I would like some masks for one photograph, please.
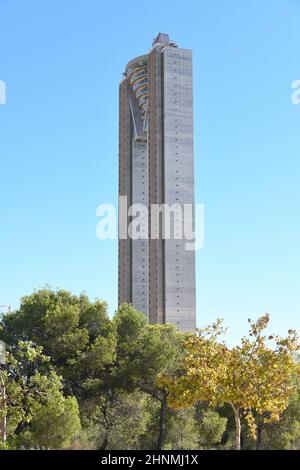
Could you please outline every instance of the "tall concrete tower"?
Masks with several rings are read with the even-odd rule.
[[[157,237],[152,236],[154,223],[150,208],[154,205],[194,205],[193,93],[192,76],[192,51],[178,47],[166,34],[160,33],[153,42],[150,53],[135,58],[127,64],[120,86],[119,169],[119,196],[127,196],[126,209],[128,215],[124,216],[124,210],[119,212],[119,304],[125,302],[130,303],[138,310],[144,312],[150,323],[174,323],[180,330],[187,331],[195,329],[196,323],[195,280],[195,251],[186,249],[186,237],[165,239],[160,228]],[[133,204],[140,204],[148,208],[148,218],[142,222],[149,236],[138,239],[127,237],[120,225],[125,226],[131,222],[130,208]],[[174,220],[176,226],[176,216],[172,212]]]

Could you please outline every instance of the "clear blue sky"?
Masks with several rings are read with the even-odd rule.
[[[0,0],[0,78],[7,84],[7,104],[0,107],[0,304],[18,305],[19,298],[45,283],[107,300],[112,314],[117,304],[117,241],[101,241],[96,238],[96,207],[103,202],[117,203],[118,166],[118,85],[126,61],[150,49],[152,39],[159,31],[168,32],[181,47],[192,48],[194,52],[195,124],[197,202],[204,203],[206,212],[205,246],[197,257],[197,306],[198,324],[203,325],[219,317],[224,318],[234,340],[247,330],[247,319],[269,311],[272,316],[272,329],[282,334],[290,327],[300,328],[300,222],[299,218],[300,140],[300,107],[291,103],[291,82],[300,78],[300,0],[219,0],[125,1],[73,0]]]

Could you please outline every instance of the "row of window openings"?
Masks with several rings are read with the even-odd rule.
[[[179,263],[180,259],[179,261],[179,258],[176,258],[176,262]],[[176,255],[179,256],[179,252],[177,250]],[[142,269],[145,269],[145,265],[142,265]],[[151,257],[149,255],[149,261],[151,261]],[[146,260],[144,259],[142,261],[144,264]],[[146,250],[143,248],[142,251],[143,252]],[[144,275],[145,274],[144,270],[142,274]]]
[[[179,248],[179,244],[176,244],[176,248],[178,249]],[[177,250],[176,249],[176,254],[179,255],[179,251]],[[145,250],[145,248],[142,248],[143,253]],[[142,244],[145,245],[145,243]],[[145,261],[145,259],[142,260]]]
[[[175,181],[177,181],[180,179],[177,177],[175,177]],[[145,195],[145,191],[142,191],[142,194]],[[143,199],[141,200],[145,202],[145,198],[141,198]],[[179,187],[179,184],[174,185],[177,187]],[[176,191],[175,192],[178,196],[178,191]],[[144,179],[142,182],[143,183],[145,183]],[[178,171],[175,172],[178,173]],[[157,192],[156,193],[157,195]]]
[[[180,281],[178,278],[176,281],[177,285],[178,283],[179,285]],[[176,277],[179,277],[179,273],[176,273]],[[145,282],[145,278],[142,278],[142,282]],[[176,289],[179,290],[180,288],[178,285]],[[145,276],[145,272],[143,272],[142,275]],[[151,289],[151,282],[150,284],[150,291]]]
[[[142,308],[146,308],[145,304],[142,304]],[[180,306],[180,302],[177,302],[177,306]],[[149,307],[151,305],[151,301],[149,301]],[[178,312],[181,310],[177,308],[177,312]],[[144,293],[143,293],[144,295],[146,294]],[[146,300],[144,299],[143,299],[144,301]]]
[[[180,295],[178,292],[176,295],[177,300],[178,299],[180,299]],[[146,289],[146,285],[144,283],[142,286],[143,289]],[[149,286],[149,293],[152,291],[151,286]],[[146,292],[146,291],[144,291],[143,293],[145,296]],[[179,289],[179,287],[177,287],[177,292]],[[142,281],[145,282],[145,280]]]
[[[178,286],[176,287],[177,291],[179,291],[180,287]],[[142,278],[141,281],[144,282],[145,282],[145,278]],[[178,280],[176,282],[178,285],[180,281]],[[145,288],[145,285],[141,286]],[[143,273],[143,277],[145,274],[146,273]],[[151,287],[148,289],[151,290]]]

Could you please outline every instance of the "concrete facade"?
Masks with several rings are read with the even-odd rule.
[[[164,239],[158,226],[158,239],[150,239],[156,222],[151,215],[151,204],[179,205],[182,209],[184,204],[194,204],[193,96],[192,71],[192,54],[190,50],[178,48],[166,34],[158,34],[148,55],[138,57],[128,63],[120,87],[119,183],[119,196],[127,196],[128,209],[132,204],[142,204],[148,208],[148,220],[142,223],[149,236],[136,240],[119,238],[119,304],[124,302],[131,303],[137,309],[145,313],[150,323],[172,323],[184,331],[194,331],[196,324],[195,277],[195,251],[186,251],[186,239]],[[175,231],[177,221],[175,212],[173,219]],[[132,218],[129,214],[127,222],[129,225]]]

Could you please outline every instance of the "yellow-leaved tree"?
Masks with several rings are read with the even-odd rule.
[[[198,330],[197,335],[191,335],[184,343],[185,355],[176,374],[171,375],[161,374],[157,379],[158,385],[167,391],[168,401],[169,406],[174,409],[190,407],[198,401],[207,401],[213,406],[218,406],[225,403],[230,404],[234,414],[236,428],[235,449],[239,450],[241,446],[241,416],[245,416],[251,435],[256,439],[256,426],[254,416],[254,412],[267,422],[274,422],[279,420],[282,413],[287,407],[294,390],[292,382],[292,377],[297,367],[293,358],[294,352],[299,349],[298,337],[294,330],[289,330],[287,338],[268,336],[263,334],[269,323],[270,318],[267,313],[254,323],[249,320],[250,326],[249,337],[243,337],[239,346],[229,348],[221,337],[225,332],[221,320],[204,329]]]

